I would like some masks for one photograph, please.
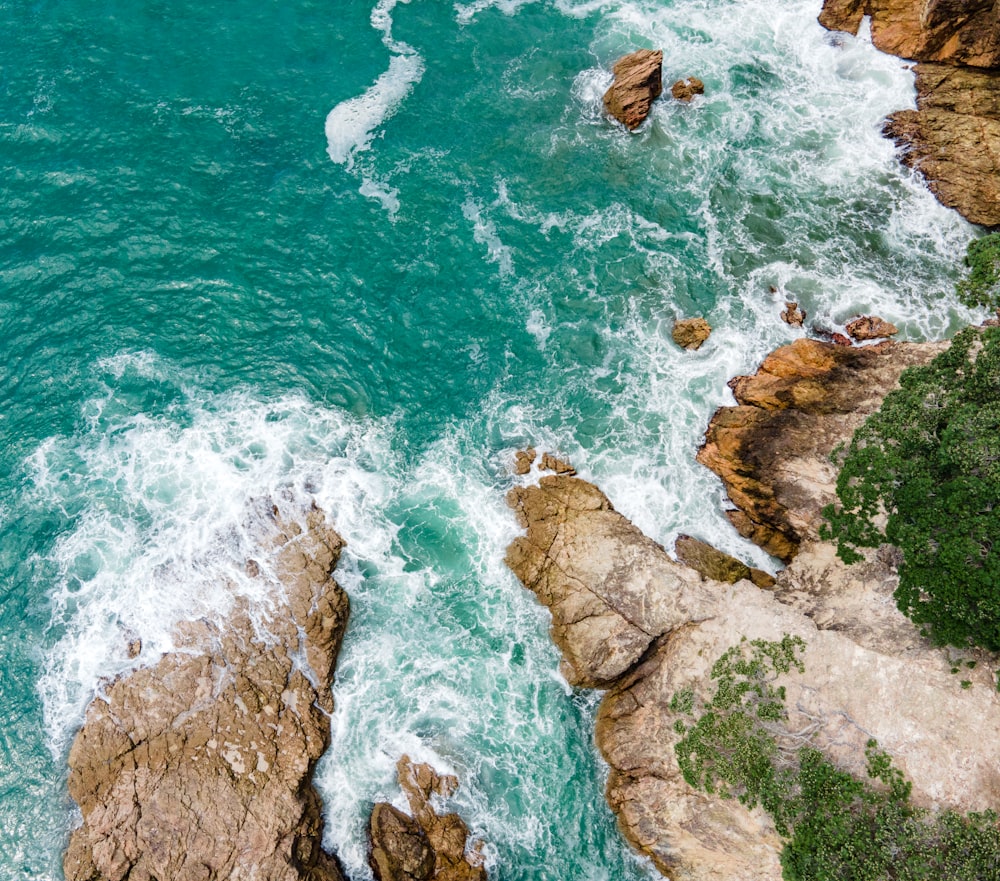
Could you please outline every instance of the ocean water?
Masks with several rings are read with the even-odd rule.
[[[725,381],[800,334],[777,319],[785,299],[796,299],[819,325],[834,330],[855,314],[875,310],[913,340],[950,334],[970,318],[951,294],[958,261],[975,230],[934,200],[878,133],[884,114],[913,104],[912,73],[859,38],[827,34],[815,22],[820,0],[471,0],[292,0],[279,4],[52,0],[0,1],[0,438],[0,879],[56,879],[75,810],[65,791],[65,756],[88,702],[106,678],[170,649],[174,621],[224,613],[235,591],[267,604],[235,571],[248,548],[247,505],[264,494],[322,506],[348,543],[340,575],[354,608],[338,671],[332,747],[316,778],[327,810],[327,838],[354,879],[368,879],[362,827],[373,800],[399,798],[392,767],[403,750],[461,776],[455,803],[485,845],[493,879],[644,879],[651,871],[623,844],[601,795],[605,772],[591,741],[596,695],[571,690],[559,676],[545,613],[503,567],[503,549],[518,530],[504,504],[514,452],[528,443],[566,455],[646,532],[669,547],[681,530],[771,568],[774,563],[735,536],[724,517],[722,487],[693,458],[711,411],[730,400]],[[604,119],[600,100],[615,58],[638,47],[663,47],[666,80],[697,74],[707,89],[690,107],[663,100],[634,134]],[[679,351],[668,336],[674,318],[704,314],[716,331],[697,354]],[[126,657],[131,634],[144,641],[139,662]]]

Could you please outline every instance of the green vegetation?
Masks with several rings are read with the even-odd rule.
[[[840,556],[849,563],[860,558],[856,548],[875,547],[887,541],[903,551],[896,599],[900,608],[938,643],[1000,650],[1000,552],[993,547],[1000,533],[1000,328],[969,329],[957,334],[950,348],[926,366],[907,369],[901,377],[901,388],[889,394],[878,411],[859,428],[845,453],[837,484],[838,504],[823,511],[830,524],[821,534],[837,539]]]
[[[992,233],[969,243],[965,262],[970,271],[956,285],[957,293],[962,301],[971,307],[982,306],[993,309],[1000,309],[1000,233]]]
[[[997,881],[1000,877],[1000,832],[994,812],[959,815],[953,812],[931,813],[911,805],[909,784],[872,739],[866,744],[867,781],[837,769],[809,742],[820,721],[816,720],[797,733],[787,731],[783,688],[774,684],[777,676],[804,669],[798,657],[805,647],[801,639],[785,636],[780,642],[746,641],[726,652],[711,669],[716,693],[706,702],[698,701],[692,689],[676,693],[670,707],[681,716],[697,717],[692,724],[678,719],[674,727],[682,737],[675,748],[683,775],[691,786],[726,797],[736,797],[750,808],[759,805],[769,813],[786,842],[781,858],[785,881]]]

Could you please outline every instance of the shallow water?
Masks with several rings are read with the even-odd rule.
[[[799,333],[776,318],[787,297],[831,330],[858,312],[876,310],[913,339],[949,334],[967,319],[950,290],[971,229],[900,166],[878,129],[885,113],[913,104],[912,73],[864,40],[827,34],[815,22],[819,2],[746,0],[393,2],[228,4],[224,13],[202,4],[68,1],[1,3],[0,313],[3,462],[0,502],[0,878],[57,879],[66,833],[75,820],[63,773],[69,742],[100,679],[130,667],[124,634],[140,634],[146,658],[170,647],[173,621],[224,613],[233,596],[219,587],[244,558],[247,503],[265,493],[317,500],[349,543],[341,575],[354,612],[338,671],[332,747],[318,774],[333,845],[354,879],[368,878],[361,825],[373,799],[398,797],[392,766],[403,749],[462,777],[456,803],[487,844],[492,877],[507,879],[640,879],[650,871],[621,842],[601,795],[604,771],[591,743],[595,696],[570,690],[558,675],[545,615],[501,563],[516,526],[503,504],[514,451],[529,442],[565,455],[647,533],[668,546],[684,530],[769,567],[773,562],[735,537],[722,513],[723,490],[692,458],[712,410],[730,399],[724,382]],[[667,80],[698,74],[707,94],[689,107],[664,100],[635,135],[607,122],[600,109],[610,64],[627,50],[662,46]],[[668,336],[674,317],[705,314],[716,332],[698,353],[680,352]],[[235,588],[266,604],[245,578]]]

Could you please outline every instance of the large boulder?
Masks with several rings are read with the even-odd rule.
[[[81,809],[83,824],[73,832],[64,861],[66,881],[250,881],[342,881],[336,861],[321,848],[323,825],[320,800],[311,783],[314,765],[328,745],[334,667],[348,616],[348,597],[331,577],[343,543],[315,508],[292,520],[273,516],[261,562],[247,561],[248,573],[267,580],[275,603],[263,621],[239,600],[224,628],[202,621],[180,625],[176,637],[178,650],[110,684],[91,704],[69,755],[69,792]]]
[[[631,130],[637,128],[648,116],[652,103],[662,93],[662,51],[643,49],[620,58],[613,67],[614,81],[602,100],[607,111]]]
[[[729,382],[738,406],[720,408],[713,416],[697,458],[721,478],[735,509],[727,514],[738,531],[778,558],[791,561],[803,540],[817,539],[822,508],[834,500],[835,468],[829,457],[836,446],[848,440],[865,418],[879,407],[885,394],[897,384],[900,373],[908,366],[926,363],[945,347],[941,344],[886,343],[862,348],[846,347],[811,339],[801,339],[770,354],[755,375],[736,377]]]

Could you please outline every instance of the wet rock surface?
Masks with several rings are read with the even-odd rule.
[[[328,745],[334,667],[348,616],[348,598],[331,576],[344,543],[315,508],[296,519],[274,518],[264,550],[268,565],[247,565],[251,574],[267,569],[276,603],[263,623],[239,600],[223,629],[203,620],[178,626],[178,650],[110,684],[92,703],[69,756],[69,792],[80,807],[84,823],[73,832],[63,865],[67,881],[201,881],[257,879],[272,881],[339,881],[343,878],[333,857],[321,849],[323,824],[320,800],[311,782],[314,765]]]
[[[676,320],[672,329],[672,337],[675,343],[684,349],[693,350],[698,350],[711,334],[711,326],[703,317]]]
[[[648,117],[653,101],[662,93],[662,51],[643,49],[620,58],[613,67],[614,81],[602,99],[607,112],[631,130],[635,129]]]
[[[695,96],[704,94],[705,88],[703,81],[696,77],[686,77],[686,78],[675,81],[671,88],[671,94],[674,99],[687,103],[692,101]]]

